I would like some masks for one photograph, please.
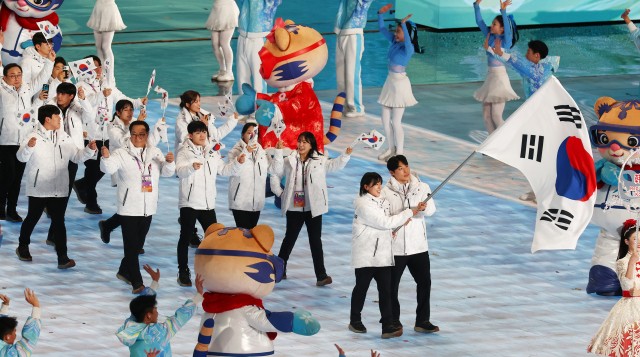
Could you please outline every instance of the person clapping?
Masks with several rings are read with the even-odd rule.
[[[0,299],[3,303],[0,309],[0,357],[24,357],[31,356],[36,345],[41,331],[41,310],[38,299],[33,291],[29,289],[25,289],[24,293],[26,301],[33,307],[31,316],[26,321],[21,333],[22,338],[16,343],[16,335],[18,322],[16,318],[7,316],[9,308],[10,299],[7,296],[0,294]]]

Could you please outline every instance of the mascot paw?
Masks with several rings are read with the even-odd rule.
[[[298,311],[294,313],[293,322],[292,332],[297,334],[306,336],[310,336],[314,335],[319,332],[321,327],[319,322],[314,318],[313,318],[309,312],[305,311]]]
[[[597,265],[591,267],[589,274],[589,281],[586,290],[588,294],[594,293],[605,296],[618,296],[622,295],[622,291],[619,280],[615,271],[608,267]]]
[[[274,117],[276,109],[275,105],[268,101],[259,99],[255,102],[259,107],[256,113],[255,118],[259,125],[264,126],[269,126],[273,117]]]
[[[252,114],[255,110],[256,100],[256,96],[257,94],[250,84],[244,83],[242,87],[243,94],[238,97],[235,104],[236,109],[239,114],[244,115],[248,115]]]
[[[25,49],[29,47],[34,46],[33,42],[30,38],[29,40],[22,42],[20,46],[21,46],[22,49]]]

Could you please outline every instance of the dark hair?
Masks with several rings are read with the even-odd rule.
[[[409,165],[407,160],[405,156],[401,155],[397,155],[392,157],[387,161],[387,168],[389,171],[393,171],[397,170],[401,163],[407,166]]]
[[[415,53],[425,53],[419,44],[418,39],[417,25],[411,21],[407,21],[405,24],[407,28],[407,32],[409,35],[412,45],[413,43]],[[401,27],[401,22],[397,25]]]
[[[624,228],[623,228],[620,234],[620,242],[618,255],[617,259],[620,259],[626,256],[629,250],[629,246],[625,242],[625,240],[629,239],[632,235],[632,234],[636,232],[635,225],[631,226],[633,227],[628,228],[625,233]],[[638,237],[635,238],[638,239]]]
[[[8,335],[13,333],[13,332],[16,328],[18,324],[16,317],[0,316],[0,340],[2,340]]]
[[[60,114],[60,110],[57,106],[53,105],[43,105],[45,106],[41,106],[38,110],[38,120],[43,126],[47,117],[52,118],[54,114],[55,115],[59,115]]]
[[[519,39],[519,34],[517,26],[514,19],[512,15],[508,15],[509,21],[509,25],[511,29],[512,37],[512,43],[507,45],[509,45],[511,49]],[[493,19],[498,21],[503,28],[505,27],[504,22],[502,15],[498,15]]]
[[[154,308],[157,303],[155,295],[142,295],[133,299],[130,304],[130,309],[131,313],[139,323],[143,322],[145,317],[147,313],[152,313]]]
[[[181,99],[180,105],[179,105],[181,109],[186,108],[186,104],[191,104],[196,101],[196,99],[201,95],[197,92],[192,90],[189,90],[180,95],[180,101]]]
[[[41,45],[44,43],[48,43],[48,42],[45,37],[41,32],[37,32],[32,38],[32,41],[34,45],[34,47],[37,45]]]
[[[3,71],[3,75],[6,76],[7,76],[9,70],[16,67],[20,69],[21,73],[22,71],[22,70],[21,66],[16,63],[11,63],[4,67]]]
[[[144,126],[145,129],[147,133],[150,131],[149,125],[144,121],[138,121],[136,120],[131,123],[129,127],[129,131],[131,134],[134,127],[139,125]]]
[[[77,94],[77,88],[72,83],[64,82],[57,87],[57,93],[67,94],[70,95],[74,95],[74,98],[72,98],[72,102],[73,100]]]
[[[207,132],[208,134],[208,129],[206,123],[205,125],[203,121],[195,120],[188,124],[187,128],[188,134],[193,134],[197,132]]]
[[[257,126],[257,124],[253,123],[246,123],[243,127],[241,134],[242,135],[243,135],[251,128]]]
[[[113,115],[113,118],[114,120],[117,115],[117,111],[118,112],[122,110],[128,105],[133,109],[134,107],[133,103],[130,100],[124,99],[117,101],[115,108],[115,111]]]
[[[63,66],[66,66],[67,64],[66,60],[63,57],[60,56],[56,57],[56,58],[54,62],[54,66],[58,64],[59,63],[63,64]]]
[[[382,178],[378,173],[374,172],[368,172],[366,173],[365,173],[361,180],[360,185],[360,190],[359,195],[362,196],[366,195],[369,192],[365,189],[365,185],[370,186],[372,186],[382,182]]]
[[[298,140],[296,141],[300,141],[301,139],[305,139],[311,146],[308,157],[311,157],[314,152],[318,155],[323,155],[318,151],[318,147],[317,142],[315,137],[311,132],[305,131],[298,136]]]
[[[89,55],[84,58],[84,59],[88,59],[90,58],[95,62],[97,62],[100,67],[102,64],[102,62],[98,56],[94,55]]]
[[[549,52],[547,45],[543,42],[539,40],[533,40],[528,43],[528,48],[530,48],[531,49],[533,53],[537,53],[539,54],[541,59],[542,59],[546,58]]]

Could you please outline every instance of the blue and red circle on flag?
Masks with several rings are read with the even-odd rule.
[[[27,123],[28,122],[30,121],[31,117],[29,113],[25,113],[22,117],[23,122]]]
[[[594,162],[592,157],[585,149],[581,140],[573,135],[565,139],[558,149],[557,160],[557,175],[555,187],[558,195],[572,200],[584,202],[590,199],[595,191],[597,186]]]

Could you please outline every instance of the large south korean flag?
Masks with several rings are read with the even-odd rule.
[[[594,208],[596,185],[595,169],[587,127],[578,106],[556,78],[552,77],[491,135],[482,144],[477,151],[492,157],[518,169],[525,175],[532,187],[538,201],[538,209],[532,251],[562,249],[575,249],[578,239],[590,221]]]

